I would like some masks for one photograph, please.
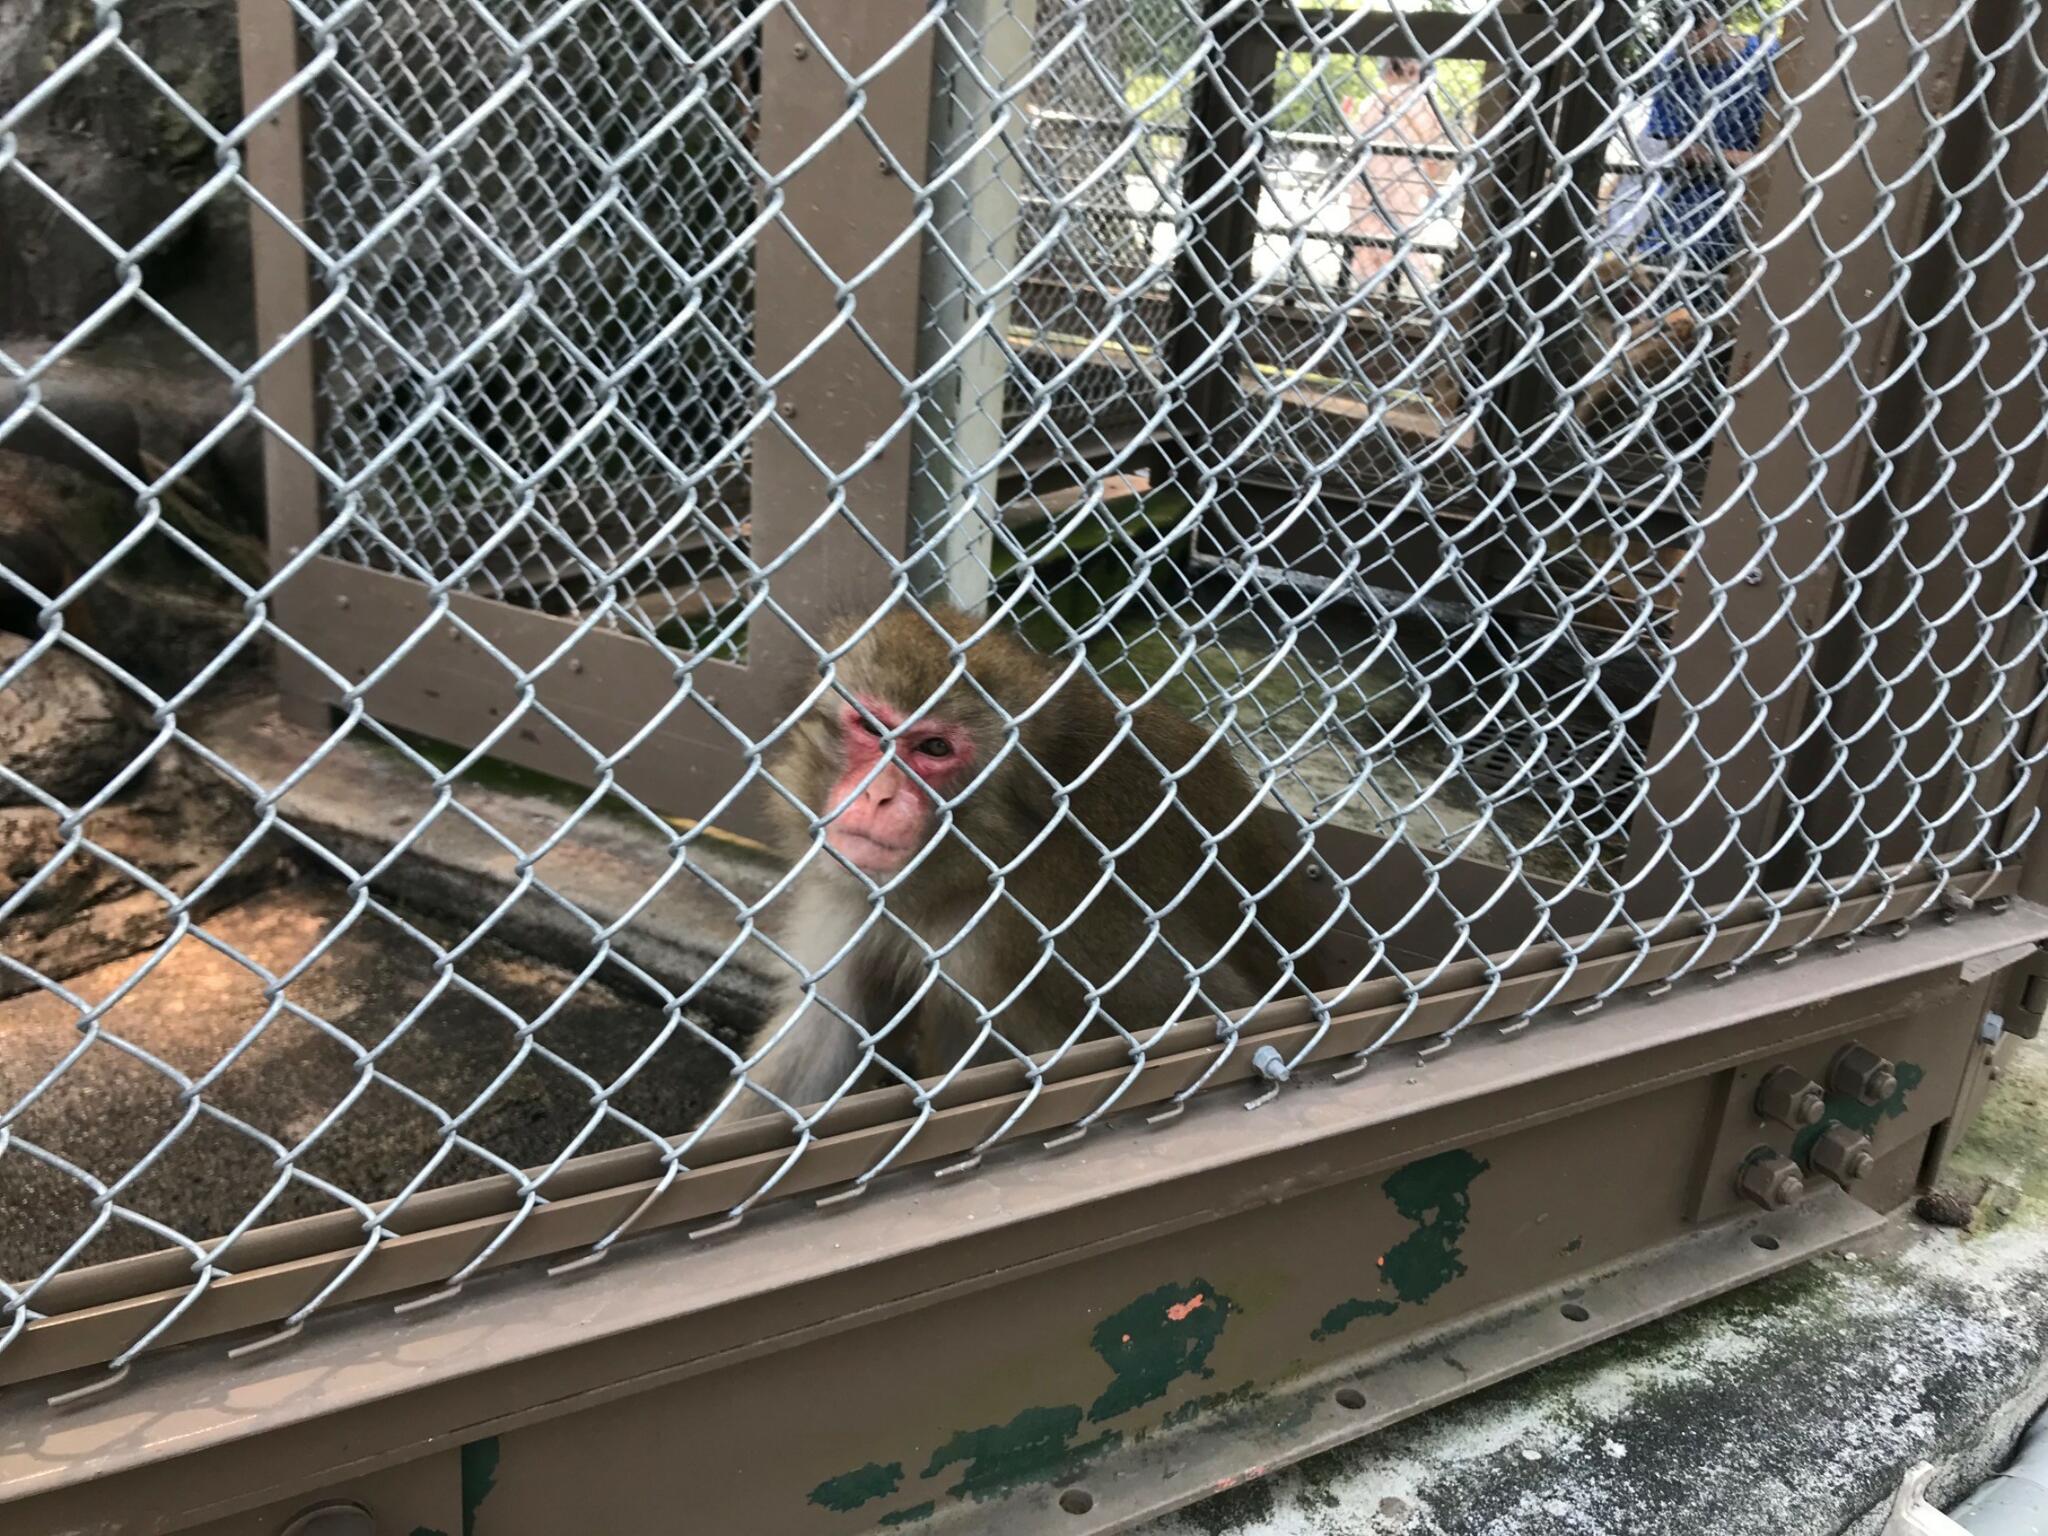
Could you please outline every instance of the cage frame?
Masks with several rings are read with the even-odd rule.
[[[479,1326],[471,1309],[501,1293],[534,1300],[550,1290],[530,1263],[587,1240],[638,1209],[635,1233],[687,1225],[730,1207],[749,1160],[780,1155],[775,1129],[759,1122],[728,1128],[706,1146],[717,1155],[673,1180],[656,1180],[643,1151],[578,1158],[561,1171],[560,1195],[505,1243],[462,1307],[410,1311],[401,1330],[376,1303],[413,1292],[413,1301],[451,1299],[447,1281],[515,1217],[505,1208],[510,1180],[475,1183],[415,1197],[406,1230],[353,1269],[344,1295],[354,1302],[323,1342],[324,1320],[290,1350],[247,1357],[253,1376],[223,1369],[212,1340],[241,1335],[254,1344],[273,1337],[262,1331],[352,1261],[351,1218],[315,1218],[250,1233],[237,1251],[248,1267],[191,1295],[189,1265],[178,1254],[119,1261],[54,1281],[38,1303],[51,1313],[0,1359],[0,1383],[32,1384],[0,1418],[43,1415],[47,1388],[91,1379],[91,1368],[174,1310],[177,1314],[125,1393],[83,1399],[16,1443],[160,1412],[168,1423],[171,1395],[138,1406],[128,1392],[287,1381],[292,1371],[366,1365],[379,1384],[363,1401],[293,1423],[270,1408],[207,1427],[178,1450],[144,1439],[57,1465],[24,1451],[0,1459],[0,1502],[29,1531],[64,1528],[118,1489],[126,1507],[156,1511],[134,1529],[182,1530],[430,1468],[443,1501],[461,1453],[449,1443],[497,1421],[463,1367],[404,1377],[403,1350]],[[1638,1099],[1676,1081],[1715,1081],[1726,1104],[1747,1067],[1798,1049],[1824,1054],[1881,1022],[1925,1034],[1953,1074],[1941,1113],[1888,1147],[1874,1205],[1894,1205],[1940,1166],[1940,1155],[1980,1100],[1995,1062],[1980,1036],[1986,1011],[2021,1018],[2009,999],[2048,939],[2048,851],[2038,833],[2023,865],[1931,874],[1924,865],[1898,862],[1833,899],[1780,913],[1770,901],[1738,892],[1712,914],[1642,945],[1598,926],[1607,905],[1530,880],[1561,930],[1580,939],[1528,949],[1507,968],[1472,959],[1447,968],[1419,1002],[1399,977],[1369,982],[1352,995],[1324,997],[1330,1027],[1304,1064],[1332,1062],[1405,1017],[1393,1044],[1417,1044],[1465,1014],[1476,992],[1493,993],[1470,1023],[1508,1025],[1539,999],[1565,1017],[1494,1042],[1477,1040],[1430,1063],[1428,1080],[1477,1117],[1470,1144],[1546,1115],[1588,1148],[1613,1135],[1604,1105]],[[672,1293],[592,1369],[585,1397],[571,1401],[537,1364],[527,1367],[525,1401],[499,1414],[508,1425],[596,1408],[630,1379],[649,1391],[718,1362],[743,1371],[780,1345],[849,1338],[819,1380],[855,1384],[886,1344],[863,1343],[851,1318],[880,1327],[960,1290],[986,1300],[981,1327],[1016,1303],[1008,1286],[1056,1272],[1094,1253],[1166,1241],[1175,1220],[1227,1227],[1320,1189],[1361,1183],[1430,1147],[1454,1144],[1424,1113],[1391,1101],[1330,1098],[1298,1119],[1275,1112],[1311,1099],[1290,1094],[1258,1117],[1218,1112],[1235,1105],[1202,1104],[1172,1130],[1177,1156],[1204,1162],[1213,1191],[1187,1190],[1180,1215],[1106,1233],[1099,1224],[1133,1209],[1107,1157],[1078,1179],[1061,1159],[995,1163],[963,1182],[969,1200],[1037,1189],[1045,1198],[1025,1236],[947,1278],[933,1257],[971,1246],[957,1229],[902,1225],[920,1165],[959,1155],[1008,1111],[998,1068],[966,1075],[941,1102],[938,1129],[899,1173],[830,1218],[840,1232],[894,1222],[896,1264],[920,1270],[890,1296],[861,1288],[872,1278],[852,1256],[813,1275],[801,1306],[773,1285],[732,1281],[726,1329],[714,1349],[698,1339],[662,1366],[647,1352],[672,1331],[685,1331],[686,1303]],[[420,635],[399,664],[385,667],[393,635],[414,633],[433,601],[411,583],[319,555],[319,482],[313,466],[280,438],[315,441],[314,310],[303,245],[283,225],[304,219],[303,105],[292,87],[306,68],[287,7],[241,6],[247,100],[274,104],[245,145],[248,178],[283,220],[253,219],[263,364],[258,407],[279,430],[265,437],[278,589],[274,611],[345,671],[380,677],[371,712],[394,725],[476,743],[502,730],[504,672],[446,625]],[[756,826],[719,777],[747,760],[739,735],[759,737],[777,718],[773,691],[762,686],[808,659],[804,621],[848,600],[878,600],[887,586],[844,580],[853,553],[908,549],[908,453],[881,455],[856,484],[868,537],[778,567],[776,604],[792,620],[756,619],[761,632],[746,666],[703,658],[692,665],[700,686],[735,730],[661,726],[641,742],[665,759],[617,765],[621,781],[664,809],[716,809],[721,827]],[[848,451],[870,441],[881,414],[876,389],[845,389],[860,364],[843,357],[803,352],[820,323],[821,294],[807,289],[794,243],[763,242],[764,354],[798,360],[781,382],[814,447]],[[1163,1105],[1206,1070],[1219,1049],[1205,1021],[1187,1021],[1129,1081],[1114,1044],[1079,1048],[1058,1069],[1020,1131],[1060,1131],[1113,1095],[1120,1109]],[[531,680],[592,741],[631,742],[648,722],[644,700],[675,695],[675,662],[640,642],[590,631],[574,643],[582,665]],[[845,216],[848,192],[897,211],[909,195],[882,170],[866,141],[816,156],[787,185],[807,242],[859,271],[881,249]],[[901,1131],[904,1095],[850,1098],[824,1126],[814,1157],[789,1193],[826,1194]],[[448,610],[506,655],[536,666],[576,633],[573,623],[458,593]],[[876,0],[821,24],[842,59],[875,60],[916,28],[916,0]],[[1100,1500],[1097,1514],[1059,1512],[1053,1480],[1042,1480],[1003,1505],[1015,1528],[1117,1529],[1165,1502]],[[1314,1417],[1292,1430],[1218,1431],[1224,1464],[1246,1449],[1236,1476],[1384,1421],[1353,1416],[1342,1433]],[[867,328],[914,356],[916,263],[901,252],[876,268],[876,321]],[[801,40],[787,7],[770,12],[763,37],[763,102],[801,102],[806,97]],[[1861,146],[1882,175],[1915,167],[1921,149],[1912,93],[1895,90]],[[754,469],[784,511],[818,501],[813,467],[789,434],[764,436]],[[1566,1082],[1575,1030],[1619,1028],[1625,1020],[1645,1043],[1598,1065],[1600,1088],[1583,1078],[1544,1108],[1536,1084]],[[909,165],[923,152],[928,93],[878,90],[870,100],[883,141]],[[1739,596],[1760,532],[1723,518],[1706,542],[1701,569]],[[1895,315],[1861,372],[1828,374],[1816,395],[1837,420],[1851,420],[1871,378],[1884,375],[1903,318]],[[645,1280],[651,1264],[691,1268],[692,1255],[650,1260],[675,1234],[638,1245],[562,1293],[585,1296]],[[1733,1125],[1701,1118],[1700,1190],[1725,1201],[1743,1137]],[[338,698],[302,658],[280,656],[284,698],[298,716],[326,728]],[[1828,468],[1844,505],[1877,476],[1909,489],[1927,467],[1880,464],[1868,444]],[[1319,1026],[1306,1003],[1278,1005],[1243,1023],[1242,1044],[1298,1044]],[[725,1238],[708,1232],[703,1255],[729,1264],[745,1243],[803,1243],[825,1228],[804,1228],[795,1212]],[[1794,683],[1771,699],[1769,720],[1789,733],[1816,684],[1780,635],[1768,664]],[[1708,748],[1724,746],[1737,773],[1758,772],[1757,736],[1747,715],[1718,711],[1705,723]],[[545,772],[588,782],[586,757],[545,742],[501,736],[502,756]],[[763,110],[763,163],[788,164],[811,142],[800,110]],[[1636,1242],[1607,1256],[1616,1273],[1649,1274],[1676,1230],[1645,1220]],[[1864,1230],[1865,1220],[1833,1199],[1791,1257]],[[1507,1302],[1549,1297],[1581,1271],[1533,1264]],[[1706,835],[1705,819],[1668,815],[1692,791],[1653,776],[1653,799],[1686,837]],[[1869,27],[1897,17],[1908,32],[1946,9],[1932,0],[1869,8]],[[1694,680],[1727,671],[1733,652],[1716,644],[1690,647],[1683,671]],[[1928,260],[1902,300],[1936,315],[1942,263]],[[1980,283],[2017,301],[2027,260],[2017,249]],[[1556,1351],[1554,1332],[1535,1331],[1502,1358],[1502,1372]],[[1896,85],[1911,49],[1868,45],[1871,66]],[[1687,1228],[1717,1238],[1755,1226],[1721,1208]],[[1797,601],[1819,613],[1838,598],[1825,576],[1798,582]],[[1965,239],[1994,240],[1989,194],[1958,225]],[[1218,1088],[1251,1081],[1250,1050],[1242,1048],[1209,1079]],[[1963,347],[1969,320],[1951,313],[1933,329],[1934,349]],[[1456,883],[1497,874],[1490,867],[1434,869],[1429,875],[1457,902]],[[1148,1201],[1173,1187],[1153,1163],[1126,1175]],[[1381,1120],[1406,1122],[1400,1136],[1336,1157]],[[568,1334],[530,1337],[531,1359],[559,1365]],[[1702,1294],[1699,1285],[1664,1287],[1628,1318]],[[1812,529],[1794,527],[1787,567],[1813,566]],[[793,532],[772,515],[754,527],[764,550]],[[1977,24],[1996,28],[2015,8],[1987,3]],[[1925,208],[1900,199],[1899,227],[1911,233]],[[916,78],[918,47],[901,50],[890,67]],[[2009,471],[1980,458],[1971,471],[1988,485]],[[2011,808],[2015,827],[2033,810],[2039,785]],[[1783,412],[1784,401],[1737,405],[1737,414]],[[1618,976],[1628,989],[1587,1023]],[[2021,152],[2040,149],[2043,127],[2028,123]],[[442,1407],[394,1412],[393,1403],[440,1398]],[[1937,582],[1964,580],[1963,561],[1935,570]],[[1962,39],[1935,29],[1951,65]],[[2030,508],[2026,541],[2040,541],[2040,507]],[[1645,910],[1660,911],[1655,881],[1644,881]],[[1813,142],[1841,147],[1849,122]],[[1658,740],[1678,728],[1659,708]],[[1896,944],[1856,937],[1894,928]],[[2027,249],[2039,250],[2042,226],[2027,227]],[[1316,1228],[1306,1217],[1299,1239],[1312,1247]],[[1726,1269],[1730,1284],[1763,1268]]]

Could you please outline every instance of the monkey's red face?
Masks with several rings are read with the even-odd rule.
[[[861,702],[871,717],[898,735],[886,742],[854,706],[844,706],[839,721],[843,771],[829,795],[827,842],[853,865],[878,878],[896,872],[929,840],[938,824],[939,805],[971,781],[978,753],[972,735],[959,724],[932,716],[912,720],[883,701],[864,697]],[[875,771],[886,750],[892,755]]]

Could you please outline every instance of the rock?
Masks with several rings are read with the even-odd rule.
[[[218,170],[216,149],[209,136],[140,71],[110,51],[73,74],[22,120],[16,132],[18,161],[117,246],[131,246],[181,207]],[[39,188],[20,175],[0,176],[0,336],[66,334],[115,293],[121,280],[115,259]],[[151,292],[215,346],[247,355],[250,340],[247,210],[239,193],[222,188],[144,261],[144,279]],[[126,5],[117,12],[122,43],[147,63],[197,117],[222,130],[241,120],[235,0],[182,0],[176,5]],[[90,0],[0,0],[0,103],[14,104],[93,43],[103,23]],[[115,323],[162,329],[132,305]]]
[[[241,596],[234,586],[169,538],[158,534],[124,549],[114,564],[98,572],[63,607],[62,621],[71,635],[106,659],[165,695],[184,688],[222,653],[245,623]],[[0,628],[22,634],[40,633],[45,603],[74,586],[130,535],[137,515],[134,499],[105,481],[45,460],[0,449],[0,565],[35,591],[24,592],[14,583],[0,583]],[[261,554],[222,532],[197,540],[221,548],[214,557],[230,567],[245,566]],[[188,532],[213,518],[167,499],[163,516],[174,526],[185,523]],[[246,646],[237,654],[251,663],[260,657],[258,647]]]
[[[212,435],[236,404],[222,373],[188,353],[167,346],[144,358],[137,348],[124,348],[118,361],[88,353],[66,356],[37,378],[39,413],[20,420],[0,443],[0,450],[25,454],[107,483],[129,496],[131,483],[115,471],[152,484]],[[265,531],[260,429],[249,422],[229,433],[179,476],[166,498],[167,510],[181,528],[244,575],[263,572]],[[22,384],[0,378],[0,419],[18,410],[26,394]],[[8,349],[18,362],[30,365],[44,353],[41,344],[16,344]],[[80,447],[75,437],[88,439],[93,449]]]
[[[43,651],[0,692],[0,764],[41,791],[73,808],[89,802],[145,749],[152,735],[141,701],[104,672],[57,645]],[[29,650],[29,643],[17,635],[0,634],[0,674],[13,667]],[[0,781],[0,807],[41,804],[33,793],[10,782]]]
[[[1951,1188],[1936,1188],[1921,1194],[1915,1203],[1915,1212],[1921,1220],[1931,1225],[1967,1230],[1973,1225],[1979,1197]]]
[[[248,796],[172,741],[150,748],[156,734],[139,700],[99,669],[60,648],[42,653],[0,693],[0,764],[76,810],[149,751],[149,757],[108,803],[83,819],[77,845],[59,812],[12,784],[0,785],[0,901],[11,902],[31,886],[0,932],[0,953],[17,964],[0,971],[0,998],[31,990],[39,983],[18,966],[55,981],[147,948],[170,934],[171,898],[206,892],[191,908],[195,918],[280,879],[284,867],[274,847],[241,848],[257,822]],[[0,636],[0,665],[18,660],[28,648],[18,636]]]
[[[0,953],[54,982],[160,943],[172,929],[171,907],[165,898],[88,847],[66,853],[56,814],[37,806],[0,809],[0,899],[9,899],[48,866],[56,867],[8,918]],[[178,897],[190,896],[232,857],[254,824],[253,809],[240,792],[174,744],[166,744],[143,775],[140,788],[87,818],[83,830],[91,846],[132,865]],[[189,908],[189,916],[200,919],[284,878],[285,866],[276,849],[260,845],[247,852]],[[33,990],[39,983],[11,966],[0,971],[0,998]]]

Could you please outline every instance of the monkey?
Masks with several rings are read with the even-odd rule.
[[[1649,392],[1676,373],[1694,356],[1700,325],[1691,307],[1684,302],[1656,308],[1657,284],[1654,272],[1610,249],[1590,269],[1591,290],[1585,306],[1585,367],[1599,370],[1574,408],[1579,425],[1598,434],[1639,413]],[[1620,352],[1602,365],[1617,337],[1615,331],[1627,333]]]
[[[746,1082],[786,1113],[835,1099],[868,1059],[861,1032],[903,1078],[938,1079],[968,1061],[1050,1052],[1089,1034],[1155,1029],[1200,1004],[1219,1011],[1247,1008],[1275,996],[1288,976],[1315,991],[1316,963],[1307,953],[1325,920],[1295,822],[1259,797],[1224,742],[1158,701],[1135,702],[1001,629],[937,605],[891,611],[845,651],[832,670],[839,689],[822,691],[767,766],[784,793],[771,794],[778,844],[798,869],[769,931],[794,968],[742,1061]],[[831,654],[847,646],[857,626],[839,625],[825,636]]]

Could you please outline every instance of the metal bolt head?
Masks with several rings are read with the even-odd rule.
[[[1839,1052],[1829,1070],[1828,1085],[1830,1093],[1849,1098],[1862,1105],[1875,1106],[1883,1103],[1896,1093],[1898,1086],[1896,1071],[1892,1063],[1865,1047],[1852,1043]]]
[[[1875,1163],[1868,1137],[1844,1124],[1837,1123],[1829,1126],[1814,1143],[1808,1159],[1812,1167],[1845,1188],[1868,1175]]]
[[[308,1507],[300,1512],[280,1530],[279,1536],[375,1536],[376,1525],[370,1511],[359,1503],[331,1502]]]
[[[1254,1052],[1251,1064],[1267,1081],[1286,1082],[1291,1074],[1284,1058],[1276,1048],[1269,1045],[1260,1047]]]
[[[1788,1066],[1777,1066],[1762,1079],[1755,1100],[1756,1112],[1762,1117],[1796,1130],[1818,1123],[1825,1111],[1825,1095],[1820,1086],[1801,1072]]]
[[[1796,1202],[1806,1192],[1799,1167],[1790,1158],[1760,1147],[1746,1159],[1738,1173],[1736,1184],[1740,1194],[1765,1210],[1780,1210]]]

